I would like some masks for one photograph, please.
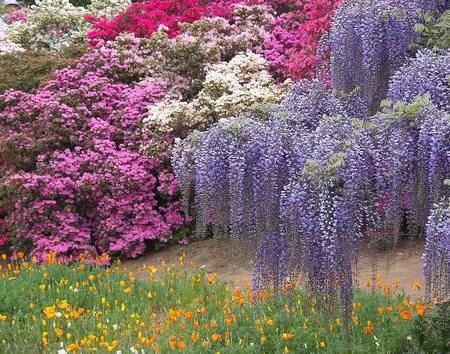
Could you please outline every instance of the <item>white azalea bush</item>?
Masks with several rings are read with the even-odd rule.
[[[11,54],[20,52],[24,52],[24,48],[20,45],[13,42],[9,39],[9,37],[3,34],[0,34],[0,55]]]
[[[171,146],[173,136],[184,136],[194,129],[203,130],[221,118],[236,117],[244,113],[258,111],[263,107],[267,107],[280,102],[292,86],[292,82],[287,80],[281,84],[277,84],[268,71],[268,62],[258,54],[249,52],[236,55],[230,62],[222,62],[211,66],[206,75],[202,89],[196,97],[190,102],[185,102],[178,99],[159,103],[150,108],[148,117],[144,121],[144,133],[150,137],[148,143],[142,148],[152,157],[161,156]]]
[[[35,5],[31,6],[26,23],[14,22],[7,27],[6,32],[11,40],[27,49],[42,51],[43,50],[58,52],[72,45],[86,42],[87,38],[87,33],[91,28],[91,24],[90,20],[96,18],[104,16],[110,18],[131,4],[131,0],[93,0],[87,8],[74,6],[67,0],[37,0]]]

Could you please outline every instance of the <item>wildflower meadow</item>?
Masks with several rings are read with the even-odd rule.
[[[450,345],[450,0],[0,0],[0,353],[262,353],[449,353]],[[249,283],[240,283],[186,257],[187,248],[201,254],[203,264],[215,258],[238,269],[239,259],[249,263]],[[204,250],[201,245],[211,239],[227,243],[228,248]],[[161,250],[177,249],[176,260],[159,260]],[[398,263],[409,261],[399,272]],[[393,269],[398,279],[388,276]]]

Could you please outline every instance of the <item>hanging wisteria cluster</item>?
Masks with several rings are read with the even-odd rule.
[[[417,53],[417,56],[392,76],[387,96],[389,100],[396,102],[397,101],[411,102],[418,95],[430,94],[433,104],[438,108],[450,113],[450,87],[448,79],[450,76],[450,50],[435,53],[430,50],[423,50]]]
[[[423,271],[426,284],[427,293],[427,297],[433,296],[441,300],[448,296],[448,290],[450,287],[450,198],[444,199],[435,205],[429,217],[427,228],[427,235],[425,249],[423,257]],[[446,188],[449,188],[448,183]]]
[[[411,56],[410,45],[416,34],[414,27],[418,20],[418,15],[420,10],[432,11],[441,1],[407,0],[383,0],[379,1],[363,0],[347,1],[336,10],[330,34],[331,60],[331,74],[334,89],[348,94],[357,89],[363,103],[360,108],[368,115],[377,111],[380,103],[385,97],[391,75],[404,63],[405,59]]]

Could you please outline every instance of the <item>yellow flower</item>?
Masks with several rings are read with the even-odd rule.
[[[46,307],[43,311],[47,318],[48,319],[53,319],[56,315],[56,306],[54,305],[52,306]]]
[[[43,291],[45,290],[46,286],[44,284],[40,284],[39,287],[40,290]]]
[[[337,326],[340,326],[341,325],[341,321],[340,318],[337,318],[336,321],[335,320]]]
[[[260,338],[260,341],[263,346],[266,342],[267,344],[268,339],[267,341],[267,337],[264,336]]]
[[[132,292],[132,288],[131,287],[127,287],[124,291],[126,294],[130,294]]]
[[[157,272],[157,268],[153,266],[150,266],[149,269],[151,273],[151,274],[155,274]]]
[[[7,316],[5,315],[0,314],[0,321],[6,321],[7,320]]]
[[[325,348],[326,346],[325,342],[321,341],[323,342],[320,342],[320,346],[321,348]]]
[[[147,298],[150,299],[153,297],[151,292],[148,292],[147,294]]]
[[[384,314],[384,307],[378,307],[378,309],[377,309],[379,314]]]
[[[269,319],[268,321],[267,319],[267,324],[268,326],[272,326],[273,324],[273,320]]]
[[[287,354],[289,353],[289,351],[287,347],[285,345],[284,349],[284,353]]]
[[[88,277],[89,280],[91,281],[95,280],[95,276],[92,274],[91,273]]]
[[[414,282],[413,287],[414,290],[418,290],[421,289],[421,285],[417,282]]]

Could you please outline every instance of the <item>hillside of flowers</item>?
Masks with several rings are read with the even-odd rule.
[[[101,259],[108,272],[111,261],[138,257],[150,250],[209,237],[229,238],[237,255],[245,251],[253,260],[251,297],[257,303],[268,294],[281,312],[280,295],[294,292],[295,301],[313,301],[323,315],[325,335],[333,336],[327,315],[340,316],[343,337],[352,338],[356,300],[355,277],[361,245],[392,250],[400,243],[422,244],[425,297],[421,307],[450,301],[450,0],[154,0],[148,1],[112,0],[37,0],[20,3],[0,2],[0,248],[19,268],[4,264],[9,271],[25,274],[41,264],[56,264],[55,285],[75,261]],[[148,345],[155,352],[185,349],[184,335],[171,333],[168,348]],[[222,352],[236,352],[236,341],[216,333],[204,348],[206,353],[211,343],[226,345]],[[105,334],[93,335],[107,352],[117,351],[117,344]],[[278,342],[272,349],[248,348],[239,352],[290,352]],[[314,350],[326,349],[329,341],[316,339]],[[62,304],[64,299],[56,294],[55,304],[41,303],[46,309]],[[160,336],[163,322],[154,321],[152,329]],[[48,338],[32,339],[47,351]],[[3,314],[9,307],[0,304],[0,321],[12,316]],[[70,351],[82,351],[81,336],[76,341]],[[349,352],[339,336],[338,352]],[[367,332],[372,333],[373,319],[367,318]],[[251,341],[266,345],[267,335]],[[154,312],[169,311],[164,304]],[[392,347],[382,352],[402,352]],[[372,284],[376,283],[375,260]],[[224,308],[222,299],[214,305]],[[91,290],[97,294],[101,283]]]

